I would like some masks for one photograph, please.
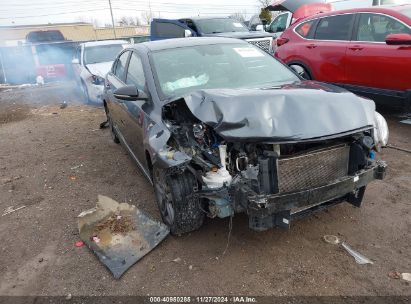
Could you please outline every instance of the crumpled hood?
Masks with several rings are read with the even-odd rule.
[[[104,62],[91,64],[87,64],[86,66],[88,70],[89,70],[91,74],[104,78],[105,78],[107,74],[110,70],[112,66],[113,62],[114,61],[109,61],[111,62]]]
[[[300,83],[284,86],[279,89],[262,90],[258,89],[224,89],[202,90],[193,93],[183,98],[189,109],[195,117],[210,126],[221,136],[227,140],[289,142],[330,137],[346,133],[353,133],[365,128],[372,128],[374,124],[375,105],[373,101],[359,97],[345,90],[332,85],[324,84],[311,81],[306,81]]]

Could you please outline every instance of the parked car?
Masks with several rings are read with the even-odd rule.
[[[305,79],[313,79],[337,84],[359,94],[374,97],[378,96],[387,97],[402,104],[411,104],[411,75],[409,71],[411,67],[411,5],[390,7],[376,7],[339,11],[313,16],[295,24],[285,31],[277,41],[279,48],[275,51],[275,56],[298,71]]]
[[[326,0],[278,0],[269,5],[266,9],[271,11],[280,12],[266,28],[266,31],[274,34],[278,37],[290,26],[294,23],[301,19],[314,15],[321,13],[333,11],[333,7],[331,3],[326,3]]]
[[[26,36],[26,43],[43,43],[58,42],[67,41],[61,32],[62,31],[56,30],[41,30],[39,31],[33,31],[29,32]]]
[[[201,227],[205,216],[225,218],[233,216],[236,211],[248,213],[250,228],[260,231],[276,226],[289,227],[291,219],[346,200],[357,207],[361,205],[366,185],[375,179],[383,179],[386,165],[375,158],[378,147],[387,143],[388,129],[384,118],[376,112],[373,101],[359,97],[339,87],[312,81],[304,81],[272,56],[241,40],[225,38],[188,38],[143,43],[128,47],[117,58],[105,81],[104,105],[114,141],[121,142],[147,178],[153,185],[162,218],[174,234],[186,233]]]
[[[263,31],[250,31],[244,24],[237,20],[227,17],[212,18],[202,17],[197,17],[193,18],[190,18],[174,20],[164,19],[154,19],[151,24],[151,41],[174,38],[193,37],[224,37],[241,39],[257,46],[267,52],[273,54],[273,35]]]
[[[104,79],[116,57],[128,42],[124,40],[108,40],[104,41],[87,42],[79,44],[75,51],[73,60],[72,61],[75,78],[83,94],[85,102],[102,103],[101,97],[103,92]]]

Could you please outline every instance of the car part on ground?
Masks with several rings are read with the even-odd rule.
[[[99,195],[97,205],[95,208],[82,212],[78,217],[78,226],[80,237],[89,248],[96,254],[99,259],[112,273],[116,279],[120,278],[128,269],[160,243],[169,233],[167,226],[152,219],[134,206],[124,203],[119,203],[107,197]]]

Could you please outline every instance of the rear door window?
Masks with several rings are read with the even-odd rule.
[[[124,82],[125,80],[125,70],[128,58],[131,52],[127,51],[123,53],[122,53],[118,59],[115,67],[114,74],[119,79]]]
[[[356,41],[373,42],[384,42],[387,35],[391,34],[404,33],[411,34],[411,30],[407,26],[400,22],[386,15],[376,14],[366,13],[368,14],[360,14],[360,18],[357,32],[356,37]]]
[[[312,20],[301,24],[298,26],[297,26],[295,30],[297,34],[304,38],[308,38],[311,32],[313,31],[315,20]]]
[[[352,28],[354,19],[354,14],[343,14],[345,15],[340,15],[322,18],[319,22],[316,31],[314,39],[318,40],[332,40],[347,41],[351,39]]]

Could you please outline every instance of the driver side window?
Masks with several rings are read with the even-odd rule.
[[[375,14],[361,14],[357,34],[357,41],[376,42],[384,42],[387,35],[400,33],[404,33],[411,34],[411,30],[406,26],[400,22],[390,17],[385,15]]]

